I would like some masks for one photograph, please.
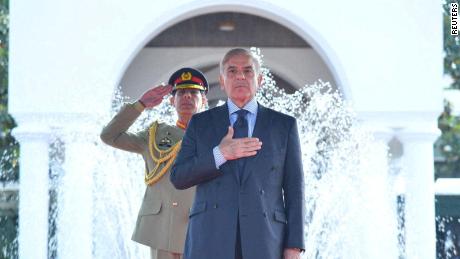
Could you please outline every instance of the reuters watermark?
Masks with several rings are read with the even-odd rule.
[[[459,22],[458,11],[459,7],[458,3],[450,3],[450,8],[451,34],[452,35],[458,36],[459,34]]]

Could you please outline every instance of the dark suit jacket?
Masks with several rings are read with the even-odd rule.
[[[228,161],[216,169],[212,150],[226,134],[230,124],[227,105],[222,106],[194,115],[184,136],[181,150],[171,171],[170,180],[177,189],[186,189],[196,185],[196,196],[191,210],[184,252],[184,259],[234,259],[237,224],[239,219],[243,259],[280,259],[284,248],[304,248],[304,181],[300,146],[296,121],[293,117],[266,108],[259,104],[258,113],[253,135],[262,141],[262,148],[256,156],[247,158],[244,172],[240,180],[238,175],[237,160]]]

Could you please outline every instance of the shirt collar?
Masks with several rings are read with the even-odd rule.
[[[241,109],[244,109],[248,111],[249,113],[253,114],[257,114],[258,104],[254,97]],[[227,102],[229,113],[230,114],[232,114],[240,109],[229,97],[227,101]]]

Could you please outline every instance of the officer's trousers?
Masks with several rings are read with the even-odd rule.
[[[162,250],[158,250],[151,248],[150,249],[151,255],[151,259],[183,259],[183,258],[182,254],[174,253],[167,251]]]

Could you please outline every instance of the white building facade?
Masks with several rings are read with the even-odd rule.
[[[84,1],[49,1],[11,1],[10,6],[10,65],[9,110],[19,124],[14,133],[21,146],[21,156],[19,218],[19,258],[47,259],[48,217],[48,146],[53,130],[59,128],[78,137],[63,140],[68,147],[65,168],[69,168],[68,177],[74,187],[92,185],[86,165],[75,171],[71,165],[92,160],[79,151],[89,146],[80,135],[91,135],[100,133],[92,125],[98,114],[110,110],[115,89],[127,78],[126,73],[148,42],[164,30],[188,18],[216,12],[237,12],[259,16],[273,21],[291,30],[309,43],[327,71],[326,75],[352,104],[361,119],[378,137],[387,142],[396,137],[402,144],[402,158],[406,174],[406,258],[435,258],[435,232],[433,143],[438,135],[437,119],[442,107],[442,5],[435,1],[339,1],[261,0],[247,1],[233,0],[201,1],[197,0],[163,1],[139,0],[132,2],[118,0]],[[86,229],[87,235],[91,236],[91,195],[75,198],[70,187],[63,199],[83,207],[88,214],[63,222],[71,228]],[[92,242],[78,242],[79,249],[73,253],[75,258],[92,258]],[[221,55],[211,54],[182,64],[193,66],[219,61]],[[60,250],[73,245],[63,241]],[[77,240],[91,240],[80,235]],[[73,206],[66,206],[65,210],[74,210]]]

